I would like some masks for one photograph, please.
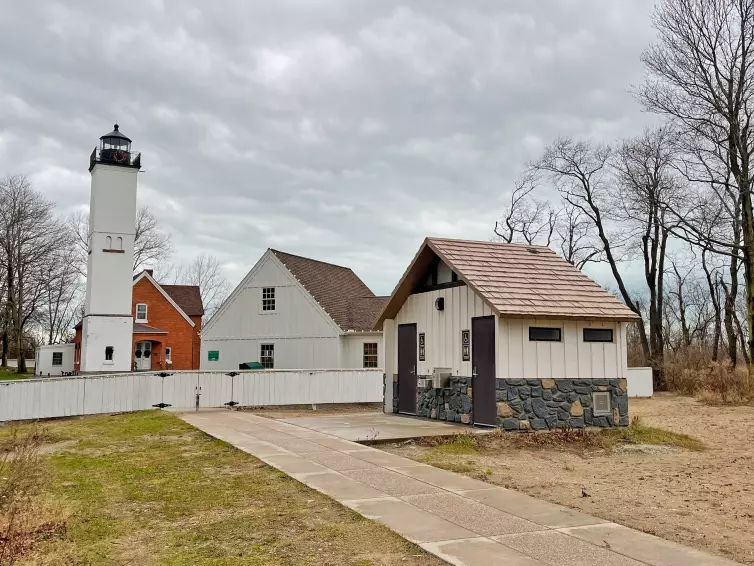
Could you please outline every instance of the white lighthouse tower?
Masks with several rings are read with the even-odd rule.
[[[88,246],[87,285],[82,332],[81,373],[127,372],[132,370],[132,346],[133,320],[131,315],[137,186],[137,177],[141,166],[140,154],[131,151],[131,140],[120,132],[117,123],[113,131],[100,137],[100,146],[94,149],[90,157],[91,189]]]

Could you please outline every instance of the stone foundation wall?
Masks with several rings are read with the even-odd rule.
[[[586,426],[603,427],[625,426],[629,424],[628,410],[627,379],[496,379],[496,399],[498,419],[498,425],[506,430],[541,430],[567,427],[582,428]],[[611,414],[596,417],[593,413],[592,392],[610,392],[611,404]]]
[[[506,430],[542,430],[562,428],[607,427],[627,426],[629,422],[628,411],[627,380],[623,379],[496,379],[496,400],[498,426]],[[417,388],[417,416],[433,419],[468,424],[473,422],[473,404],[472,377],[452,377],[449,389]],[[592,403],[592,392],[610,392],[611,410],[608,415],[595,415]],[[398,387],[397,376],[393,378],[393,412],[398,412]]]
[[[468,424],[472,422],[472,397],[471,378],[463,377],[452,377],[450,383],[450,387],[445,389],[423,388],[417,390],[417,416],[427,417],[433,419]]]

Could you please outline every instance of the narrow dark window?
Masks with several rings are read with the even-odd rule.
[[[583,328],[583,342],[596,342],[609,343],[613,342],[613,329],[597,328]]]
[[[262,289],[262,311],[276,311],[275,291],[275,287],[266,287]]]
[[[52,365],[55,366],[62,366],[63,357],[63,353],[61,352],[53,352],[52,355]]]
[[[105,361],[113,361],[114,347],[108,345],[105,349]]]
[[[260,352],[260,362],[265,369],[274,369],[274,344],[262,344]]]
[[[363,368],[378,368],[378,343],[363,343]]]
[[[544,341],[561,342],[561,328],[541,327],[529,327],[529,341]]]

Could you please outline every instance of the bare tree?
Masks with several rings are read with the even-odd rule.
[[[42,327],[47,335],[47,344],[53,344],[63,342],[70,338],[70,333],[77,319],[79,307],[81,303],[82,280],[75,265],[76,251],[72,246],[55,251],[43,267],[42,279],[43,299]]]
[[[3,275],[7,273],[2,249],[0,249],[0,283],[0,341],[2,341],[2,345],[0,345],[0,367],[6,367],[9,348],[9,327],[10,323],[9,308],[9,304],[7,300],[7,278]]]
[[[754,150],[751,121],[754,110],[754,90],[752,66],[754,59],[754,0],[662,0],[654,13],[654,25],[658,32],[658,42],[644,52],[643,61],[649,75],[637,95],[648,110],[670,117],[690,146],[698,148],[698,154],[717,154],[730,170],[740,209],[735,214],[740,219],[741,241],[718,242],[713,237],[705,238],[707,247],[740,259],[743,265],[743,277],[746,296],[747,357],[750,361],[754,355],[754,219],[754,209],[752,205],[750,160]],[[692,235],[698,233],[698,227],[691,228]],[[686,215],[678,214],[682,221]],[[731,290],[731,300],[736,301]]]
[[[497,237],[504,242],[510,243],[520,240],[531,245],[538,244],[550,246],[556,227],[558,214],[547,200],[535,198],[533,193],[537,188],[536,177],[528,171],[515,183],[515,187],[511,194],[511,203],[505,211],[502,219],[496,223],[494,230]]]
[[[560,137],[548,147],[541,158],[532,165],[534,170],[549,177],[558,189],[568,208],[590,225],[596,234],[595,254],[608,263],[622,299],[630,309],[647,322],[649,334],[643,322],[639,326],[639,334],[646,361],[653,367],[656,389],[666,388],[662,372],[664,355],[663,328],[663,288],[664,264],[669,233],[665,225],[665,210],[663,204],[666,194],[674,190],[674,181],[670,173],[672,154],[669,133],[665,130],[646,131],[641,137],[622,142],[615,150],[607,146]],[[646,314],[639,299],[629,291],[619,267],[620,262],[627,257],[623,250],[635,241],[642,253],[648,301]],[[610,229],[620,222],[620,233],[612,233]]]
[[[205,253],[198,256],[189,264],[175,267],[167,271],[161,279],[171,280],[175,284],[194,285],[199,287],[205,314],[204,319],[208,320],[221,305],[230,293],[231,287],[223,273],[219,262],[214,256]]]
[[[705,276],[705,280],[707,284],[710,301],[713,311],[714,322],[712,344],[712,361],[716,362],[719,358],[719,349],[722,331],[721,301],[720,292],[720,286],[717,281],[719,277],[718,272],[715,268],[711,268],[707,260],[708,252],[706,249],[702,248],[701,253],[701,265]]]
[[[599,246],[595,240],[594,227],[582,210],[567,202],[559,212],[555,229],[558,250],[563,258],[576,267],[581,270],[587,263],[600,261],[601,253]]]
[[[535,170],[529,170],[517,181],[511,195],[511,204],[505,209],[502,219],[496,223],[494,230],[495,236],[501,241],[509,243],[520,242],[532,245],[541,245],[551,247],[580,270],[589,262],[598,261],[600,250],[596,247],[592,225],[580,210],[567,203],[560,209],[556,209],[549,200],[538,198],[533,195],[538,188],[538,179]]]
[[[54,204],[35,191],[26,176],[10,176],[0,181],[0,247],[3,257],[6,278],[8,310],[13,337],[16,343],[19,373],[25,373],[25,334],[28,324],[38,320],[44,300],[45,265],[52,261],[57,250],[71,246],[63,224],[54,216]]]
[[[158,219],[145,205],[137,210],[135,229],[133,272],[149,267],[156,267],[167,262],[172,254],[172,247],[170,235],[163,232]],[[89,234],[89,215],[83,211],[79,211],[71,215],[68,222],[74,235],[76,248],[78,252],[76,259],[76,266],[80,274],[86,278]]]

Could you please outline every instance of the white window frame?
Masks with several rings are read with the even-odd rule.
[[[113,346],[106,346],[105,349],[105,357],[103,363],[109,365],[115,364],[114,363],[114,350],[115,350]],[[111,352],[111,356],[110,359],[107,358],[108,350],[112,351]]]
[[[172,347],[170,346],[166,346],[164,351],[165,353],[165,359],[166,363],[171,363],[172,365]]]
[[[261,291],[260,314],[275,314],[277,311],[276,306],[276,287],[271,286],[269,287],[262,287]],[[269,307],[271,308],[264,308]]]
[[[135,321],[138,323],[147,323],[148,321],[148,305],[145,303],[137,303],[136,306],[135,315],[136,313]],[[142,306],[144,307],[144,318],[139,318],[139,307],[143,307]]]
[[[264,366],[264,369],[275,369],[274,359],[275,361],[275,345],[272,343],[264,343],[260,345],[260,354],[259,359],[260,363]],[[263,356],[263,352],[266,347],[269,347],[272,354],[271,356]],[[271,359],[271,366],[267,367],[265,364],[264,358]]]
[[[362,367],[366,369],[373,369],[379,367],[379,342],[363,342],[362,349]],[[368,353],[366,352],[367,346],[374,346],[374,354]],[[367,365],[367,357],[374,358],[374,365]]]

